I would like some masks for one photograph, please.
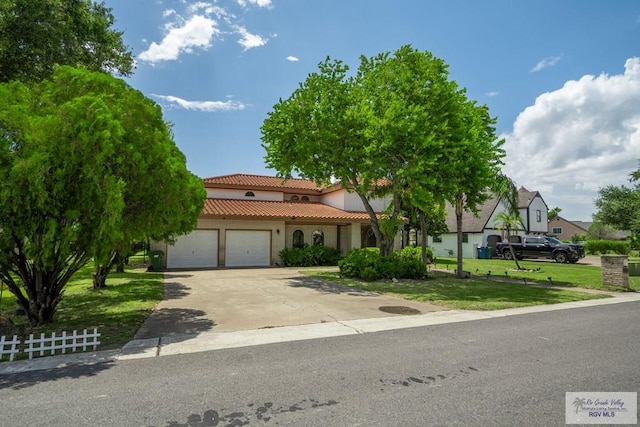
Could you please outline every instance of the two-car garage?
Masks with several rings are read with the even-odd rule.
[[[261,267],[270,266],[271,254],[271,230],[222,230],[222,240],[220,230],[196,230],[186,235],[179,236],[174,244],[167,247],[166,260],[166,265],[169,269],[214,268],[219,266],[230,267]],[[221,252],[225,255],[220,259]]]

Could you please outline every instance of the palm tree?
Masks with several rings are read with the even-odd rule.
[[[512,246],[511,241],[512,232],[525,229],[522,218],[519,211],[518,204],[519,197],[517,188],[514,182],[505,175],[498,175],[496,190],[500,201],[505,205],[506,211],[498,213],[495,217],[494,222],[497,228],[501,230],[503,234],[503,239],[506,236],[510,254],[515,263],[518,270],[523,270],[519,263]]]
[[[511,242],[512,231],[517,231],[525,227],[521,227],[523,220],[520,215],[513,215],[506,212],[501,212],[495,215],[494,222],[497,228],[502,231],[503,238],[506,238],[508,245],[510,258],[514,260],[518,270],[523,270],[519,263]],[[508,259],[508,255],[504,257]]]

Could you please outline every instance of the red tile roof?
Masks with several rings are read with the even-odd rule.
[[[205,187],[247,188],[265,188],[283,190],[287,189],[294,190],[311,190],[319,193],[323,190],[313,182],[306,179],[294,178],[290,178],[286,180],[282,178],[270,176],[239,174],[221,176],[205,178],[203,180]]]
[[[360,222],[365,222],[371,220],[366,212],[350,212],[341,210],[321,203],[305,202],[277,201],[249,200],[223,199],[207,199],[202,214],[206,216],[227,217],[263,218],[294,219],[302,220],[306,219],[313,220],[336,220]]]

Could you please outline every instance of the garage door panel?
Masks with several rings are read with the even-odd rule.
[[[180,236],[176,239],[176,244],[168,246],[167,263],[167,268],[213,268],[217,267],[218,253],[218,230],[196,230],[186,235]]]
[[[225,266],[232,267],[247,267],[270,266],[271,250],[271,234],[270,230],[226,230],[225,259]]]

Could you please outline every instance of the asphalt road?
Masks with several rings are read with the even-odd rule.
[[[556,426],[565,425],[565,391],[640,391],[640,302],[618,304],[357,335],[117,362],[0,376],[1,425],[30,426],[235,426],[243,425],[314,426]]]

